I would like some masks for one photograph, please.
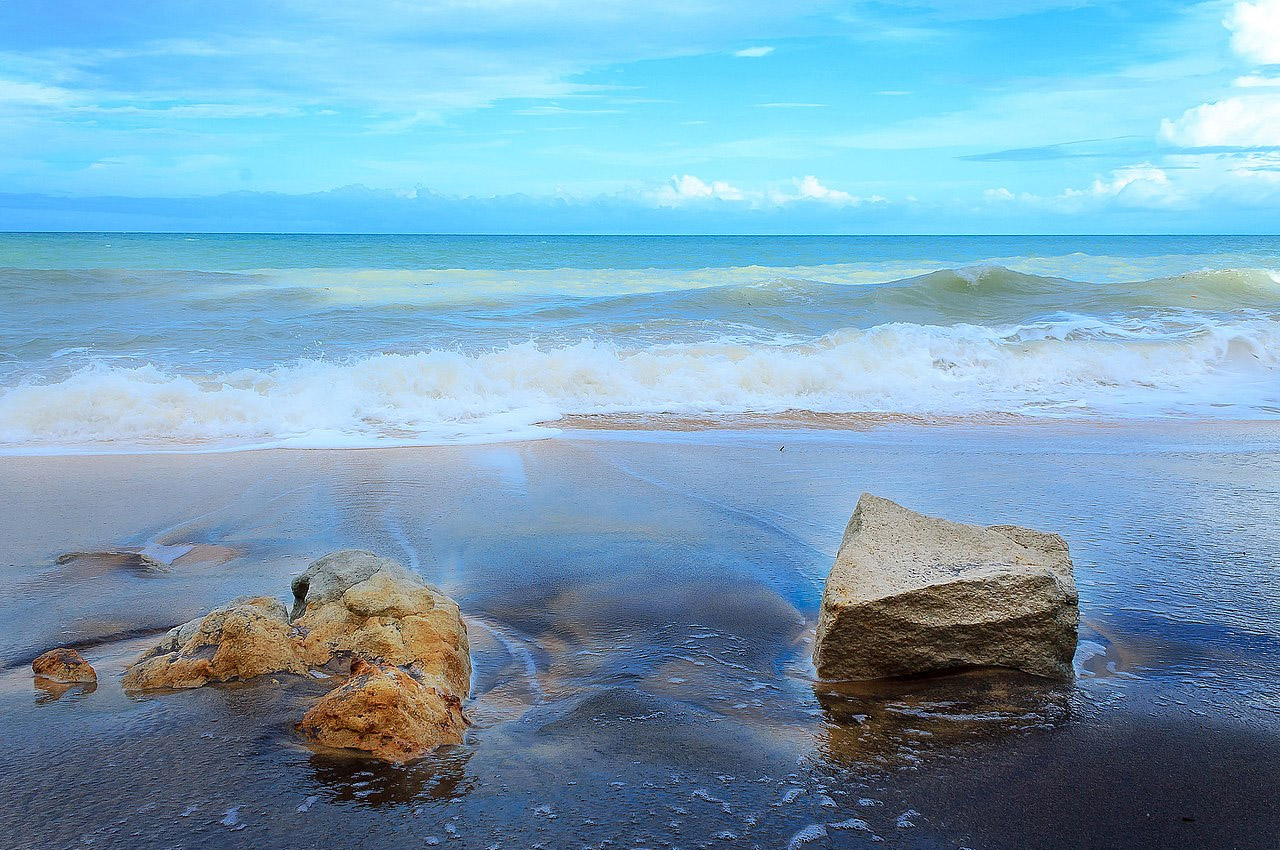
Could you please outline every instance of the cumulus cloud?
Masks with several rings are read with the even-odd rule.
[[[1188,221],[1199,221],[1199,229],[1218,229],[1228,226],[1250,228],[1249,221],[1261,209],[1273,209],[1280,200],[1280,151],[1254,151],[1245,153],[1180,153],[1168,155],[1158,164],[1148,162],[1121,167],[1095,177],[1090,184],[1053,195],[1017,194],[1004,187],[986,190],[982,195],[988,209],[1018,210],[1024,214],[1047,211],[1057,215],[1088,215],[1099,220],[1109,216],[1141,213],[1146,219],[1161,214],[1180,228]],[[1233,225],[1224,224],[1228,218],[1235,220]]]
[[[1161,142],[1180,147],[1225,147],[1256,148],[1280,145],[1280,96],[1266,90],[1280,86],[1280,78],[1253,72],[1236,78],[1231,85],[1238,89],[1262,90],[1228,97],[1189,108],[1177,119],[1164,119],[1157,136]],[[1256,0],[1256,2],[1235,2],[1221,23],[1231,32],[1231,47],[1243,60],[1265,64],[1280,63],[1280,0]]]
[[[735,51],[734,55],[743,58],[760,58],[774,52],[775,48],[771,46],[753,46]]]
[[[1231,82],[1234,88],[1264,91],[1232,96],[1188,108],[1179,118],[1163,120],[1157,135],[1161,142],[1182,147],[1227,147],[1254,148],[1280,145],[1280,96],[1265,90],[1280,86],[1280,79],[1266,74],[1253,73],[1238,77]],[[1256,2],[1235,2],[1221,23],[1231,32],[1231,48],[1246,61],[1268,64],[1280,63],[1280,0],[1256,0]]]
[[[824,186],[816,177],[809,175],[795,182],[798,192],[798,199],[814,200],[839,206],[857,203],[859,199],[849,193]]]
[[[743,201],[746,197],[741,190],[724,181],[713,181],[709,183],[693,175],[686,174],[672,177],[670,181],[652,193],[651,197],[661,206],[674,206],[686,203],[716,199],[730,201]]]
[[[835,208],[871,203],[886,203],[887,199],[877,195],[862,197],[824,185],[817,177],[809,175],[791,180],[791,189],[770,188],[742,189],[728,182],[719,180],[707,181],[693,175],[686,174],[674,177],[656,189],[641,194],[643,198],[660,206],[672,207],[716,201],[726,202],[753,209],[782,208],[792,204],[808,202]]]
[[[1185,200],[1178,188],[1173,184],[1165,170],[1149,163],[1115,169],[1107,179],[1096,178],[1088,188],[1082,191],[1068,189],[1063,197],[1069,199],[1075,197],[1110,198],[1118,199],[1132,206],[1151,207],[1167,207],[1180,205]]]
[[[1262,64],[1280,64],[1280,0],[1257,0],[1257,2],[1236,2],[1223,23],[1232,31],[1231,46],[1243,58]]]
[[[1015,193],[1005,187],[985,189],[982,198],[988,204],[1010,209],[1043,210],[1069,214],[1090,213],[1119,209],[1166,210],[1186,209],[1190,200],[1187,191],[1172,178],[1167,170],[1151,163],[1142,163],[1114,169],[1107,174],[1097,176],[1090,185],[1080,188],[1068,188],[1059,194],[1051,196],[1036,195],[1031,193]]]
[[[1262,147],[1280,145],[1280,95],[1254,95],[1242,97],[1232,97],[1217,102],[1203,104],[1188,110],[1176,120],[1164,120],[1158,134],[1162,141],[1184,147],[1226,146],[1231,147]]]

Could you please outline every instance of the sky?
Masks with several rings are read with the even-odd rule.
[[[0,230],[72,230],[615,233],[1023,233],[1280,232],[1280,0],[1190,3],[1161,0],[766,0],[325,0],[161,0],[0,0]]]

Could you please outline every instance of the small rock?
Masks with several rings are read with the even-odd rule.
[[[55,648],[42,654],[32,662],[32,669],[35,675],[59,683],[69,684],[78,683],[91,683],[97,681],[96,671],[76,650],[68,648]]]
[[[144,577],[162,575],[170,572],[170,568],[160,561],[146,554],[130,549],[116,549],[91,552],[74,552],[63,554],[56,559],[56,563],[67,572],[82,578],[90,578],[117,572],[125,572]]]
[[[461,743],[467,723],[460,701],[443,679],[380,662],[357,659],[353,662],[350,677],[307,712],[296,728],[308,740],[325,746],[361,750],[386,761],[401,763],[420,757],[441,745]]]

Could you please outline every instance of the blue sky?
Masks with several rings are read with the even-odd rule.
[[[877,2],[710,0],[538,0],[303,2],[135,2],[0,0],[0,229],[307,230],[429,232],[1265,232],[1280,231],[1280,1],[1181,3],[1152,0],[881,0]]]

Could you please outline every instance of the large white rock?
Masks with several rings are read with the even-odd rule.
[[[1067,544],[1057,535],[1014,526],[973,526],[921,515],[888,500],[863,493],[847,527],[823,594],[813,660],[821,678],[843,680],[891,677],[978,666],[1010,667],[1045,677],[1070,678],[1078,628],[1078,599]]]

